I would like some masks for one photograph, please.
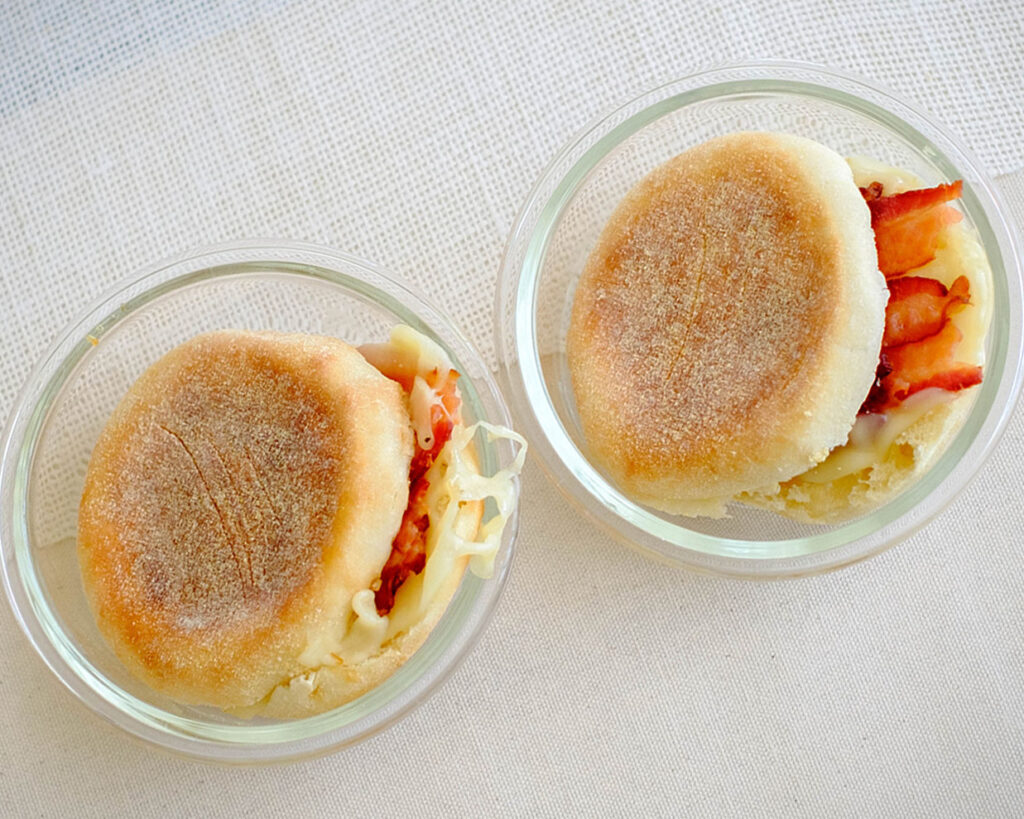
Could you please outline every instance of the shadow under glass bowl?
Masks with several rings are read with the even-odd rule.
[[[516,420],[553,481],[581,509],[618,538],[656,558],[700,570],[747,577],[793,576],[825,571],[863,559],[904,538],[944,508],[980,466],[1006,424],[1020,387],[1022,334],[1021,258],[1012,229],[997,195],[978,163],[939,125],[892,94],[844,74],[816,66],[786,62],[760,62],[711,70],[662,86],[597,119],[559,153],[543,173],[520,212],[508,242],[499,279],[495,330],[503,377]],[[755,508],[731,503],[727,519],[687,518],[659,512],[631,501],[588,458],[571,387],[564,345],[576,282],[611,213],[629,189],[655,167],[688,148],[722,134],[745,130],[785,131],[817,140],[846,156],[864,156],[910,171],[929,184],[963,178],[963,221],[977,236],[991,265],[993,302],[983,385],[976,389],[969,417],[941,457],[921,479],[879,509],[841,525],[804,524]]]
[[[91,450],[113,408],[139,375],[166,351],[203,331],[228,328],[313,333],[338,337],[352,344],[386,340],[394,325],[405,323],[441,344],[458,368],[467,424],[479,420],[508,426],[508,412],[489,370],[471,344],[442,313],[404,285],[365,262],[326,248],[277,240],[234,243],[196,251],[149,268],[108,294],[69,327],[30,377],[18,399],[6,429],[0,483],[0,541],[5,589],[19,623],[46,664],[73,693],[97,713],[137,737],[183,755],[228,763],[254,763],[312,756],[350,744],[382,730],[429,696],[465,656],[487,622],[504,585],[512,559],[519,513],[508,520],[491,579],[484,580],[467,571],[447,610],[422,647],[390,678],[363,696],[333,711],[300,720],[237,719],[216,709],[180,704],[155,692],[128,673],[98,631],[84,595],[76,553],[77,511]],[[479,434],[475,441],[483,473],[490,474],[513,459],[511,443]]]

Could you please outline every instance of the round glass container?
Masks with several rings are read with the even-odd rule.
[[[310,756],[351,744],[386,727],[429,696],[465,656],[484,627],[503,588],[512,558],[518,520],[515,512],[507,522],[491,579],[483,580],[468,571],[444,615],[420,649],[391,677],[362,697],[327,713],[294,721],[234,718],[216,709],[179,704],[155,692],[128,673],[98,631],[83,593],[76,552],[77,510],[92,447],[112,410],[138,376],[164,352],[201,332],[216,329],[264,329],[332,335],[353,344],[386,340],[394,324],[405,323],[439,343],[458,368],[467,424],[479,420],[508,426],[508,412],[486,364],[451,321],[422,297],[373,266],[333,250],[305,244],[269,241],[233,243],[192,252],[150,267],[106,295],[66,329],[29,378],[7,423],[0,476],[0,541],[5,589],[18,621],[45,663],[77,697],[101,716],[138,737],[180,754],[223,762],[250,763]],[[475,441],[483,474],[491,474],[514,458],[512,444],[480,434]]]
[[[590,124],[555,157],[534,187],[519,214],[506,247],[497,296],[496,341],[516,421],[555,484],[587,514],[625,542],[659,558],[701,570],[748,577],[792,576],[824,571],[860,560],[898,542],[942,510],[983,463],[1007,422],[1021,383],[1022,321],[1021,260],[1012,227],[988,178],[960,142],[926,115],[885,90],[826,68],[787,62],[761,62],[717,69],[672,82],[638,97]],[[841,525],[805,524],[734,502],[727,519],[689,518],[662,513],[631,501],[588,458],[570,383],[565,344],[575,286],[588,256],[614,208],[630,188],[655,167],[688,148],[722,134],[745,130],[785,131],[816,140],[847,156],[861,155],[910,171],[929,184],[962,178],[964,223],[977,235],[991,265],[993,301],[983,384],[973,392],[971,413],[952,442],[924,477],[880,508]]]

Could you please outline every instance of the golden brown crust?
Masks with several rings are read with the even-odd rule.
[[[412,440],[404,394],[345,343],[327,338],[227,331],[200,336],[171,351],[138,380],[115,411],[94,450],[79,511],[79,554],[86,590],[100,626],[126,664],[153,687],[183,701],[234,707],[259,701],[284,677],[299,671],[297,658],[320,629],[343,624],[352,594],[369,585],[385,561],[407,500]]]
[[[884,316],[884,281],[877,270],[868,213],[842,158],[816,143],[784,135],[747,133],[719,138],[690,150],[654,170],[627,194],[612,216],[587,263],[575,295],[567,349],[578,411],[591,455],[633,498],[670,511],[716,511],[716,504],[738,492],[786,479],[814,464],[844,439],[874,375]]]

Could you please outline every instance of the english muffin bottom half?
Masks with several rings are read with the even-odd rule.
[[[776,484],[810,468],[845,440],[874,378],[883,330],[887,290],[877,262],[869,211],[843,158],[817,142],[786,134],[745,132],[719,137],[689,150],[653,170],[631,189],[613,213],[586,264],[575,292],[566,352],[579,419],[592,460],[635,501],[673,513],[723,516],[726,502],[739,493]]]

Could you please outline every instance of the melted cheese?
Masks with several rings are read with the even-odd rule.
[[[812,483],[828,483],[881,462],[896,439],[933,409],[957,398],[956,394],[939,389],[926,389],[910,397],[888,413],[858,416],[845,445],[835,448],[824,461],[799,476],[800,480]]]
[[[872,158],[860,156],[848,157],[846,163],[850,166],[856,184],[861,187],[866,187],[873,182],[880,182],[883,187],[883,195],[889,195],[906,191],[912,189],[924,187],[924,181],[909,171],[893,167]]]

